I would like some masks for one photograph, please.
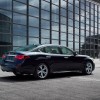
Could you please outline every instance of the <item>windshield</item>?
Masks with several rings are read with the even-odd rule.
[[[26,46],[20,47],[14,50],[15,51],[29,51],[37,47],[39,45],[28,45]]]

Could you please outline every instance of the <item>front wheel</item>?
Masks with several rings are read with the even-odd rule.
[[[48,76],[49,72],[47,65],[43,63],[40,64],[36,67],[35,72],[34,74],[35,78],[40,79],[44,79]]]
[[[90,75],[92,74],[93,68],[93,64],[91,62],[87,61],[85,64],[83,72],[83,74]]]

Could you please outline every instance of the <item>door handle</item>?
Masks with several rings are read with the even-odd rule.
[[[51,58],[51,56],[46,56],[46,58]]]
[[[64,57],[66,59],[69,57]]]

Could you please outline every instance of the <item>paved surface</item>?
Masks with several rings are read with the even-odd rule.
[[[100,60],[96,59],[98,60],[95,60],[96,66],[96,68],[92,75],[86,76],[82,76],[81,74],[77,73],[73,73],[59,74],[55,74],[48,78],[49,79],[43,80],[34,80],[32,76],[26,76],[19,78],[15,77],[12,73],[8,73],[0,71],[0,100],[100,100]]]

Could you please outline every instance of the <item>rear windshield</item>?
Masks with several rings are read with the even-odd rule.
[[[20,47],[14,50],[15,51],[30,51],[36,48],[38,45],[26,45],[28,46]]]

